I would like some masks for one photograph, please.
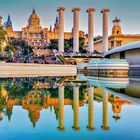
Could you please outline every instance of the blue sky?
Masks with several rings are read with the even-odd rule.
[[[0,15],[6,20],[8,14],[10,14],[12,19],[13,25],[14,30],[21,30],[21,28],[27,25],[28,21],[28,19],[31,13],[33,8],[35,8],[37,13],[40,18],[42,27],[48,27],[49,29],[49,26],[54,24],[55,18],[57,16],[57,12],[56,11],[57,7],[63,6],[66,8],[65,15],[65,31],[71,31],[72,26],[73,22],[72,15],[72,11],[71,13],[72,8],[77,7],[81,8],[80,14],[80,29],[86,31],[87,31],[87,14],[86,12],[87,8],[92,7],[96,8],[95,17],[95,35],[102,34],[102,15],[100,12],[102,8],[107,7],[111,9],[111,11],[109,17],[109,31],[111,34],[112,23],[111,21],[117,16],[122,20],[121,25],[122,25],[123,33],[130,34],[139,34],[140,32],[140,0],[0,0]]]

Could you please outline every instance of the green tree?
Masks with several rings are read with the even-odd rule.
[[[7,44],[6,32],[3,28],[3,26],[0,26],[0,52],[2,55],[3,51],[3,43],[6,42]]]
[[[58,50],[58,39],[54,39],[50,40],[50,46],[48,48],[51,50],[55,49]]]

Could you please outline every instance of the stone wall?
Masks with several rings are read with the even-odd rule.
[[[129,50],[125,51],[125,58],[123,59],[127,59],[127,60],[130,65],[140,65],[140,49],[136,49],[132,50]],[[120,59],[120,52],[113,54],[110,55],[111,60],[112,59]]]
[[[125,60],[126,58],[129,64],[129,75],[138,76],[140,75],[140,49],[135,49],[133,50],[129,50],[125,51]],[[111,60],[112,59],[120,59],[120,52],[113,54],[110,55]]]

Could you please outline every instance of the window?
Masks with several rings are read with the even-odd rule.
[[[28,37],[27,36],[27,33],[24,33],[24,38]]]
[[[41,34],[39,34],[39,38],[41,38]]]
[[[119,31],[117,31],[117,34],[119,34]]]
[[[30,37],[32,37],[32,34],[30,32]]]
[[[116,41],[116,46],[121,46],[122,45],[121,41]]]
[[[125,52],[123,51],[124,52],[120,52],[120,59],[125,59]]]
[[[114,48],[114,41],[111,41],[111,48]]]
[[[34,35],[34,38],[38,37],[37,36],[36,32]]]

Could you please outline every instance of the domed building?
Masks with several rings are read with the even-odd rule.
[[[46,38],[45,34],[46,36],[48,30],[47,28],[43,29],[42,28],[40,24],[40,19],[36,13],[35,9],[33,9],[31,16],[29,18],[28,22],[28,26],[23,28],[22,29],[22,39],[28,42],[29,45],[34,46],[39,46],[44,45],[41,43],[46,43],[47,38]],[[44,32],[45,30],[45,33]]]
[[[12,21],[10,15],[9,15],[6,24],[5,22],[7,34],[9,39],[12,38],[21,39],[27,42],[31,46],[36,48],[44,46],[49,44],[50,40],[54,39],[58,39],[58,17],[56,17],[56,20],[54,24],[54,26],[53,30],[51,25],[49,30],[47,27],[43,28],[41,27],[40,23],[40,19],[35,10],[34,8],[32,12],[32,13],[28,20],[28,25],[25,27],[20,31],[14,31],[12,25]],[[64,39],[68,39],[72,38],[72,32],[64,32]],[[79,32],[80,37],[84,37],[84,32],[82,31]]]
[[[39,27],[40,27],[40,20],[38,16],[35,11],[35,9],[33,9],[33,11],[30,17],[29,18],[28,23],[29,27],[36,27],[34,28]]]

